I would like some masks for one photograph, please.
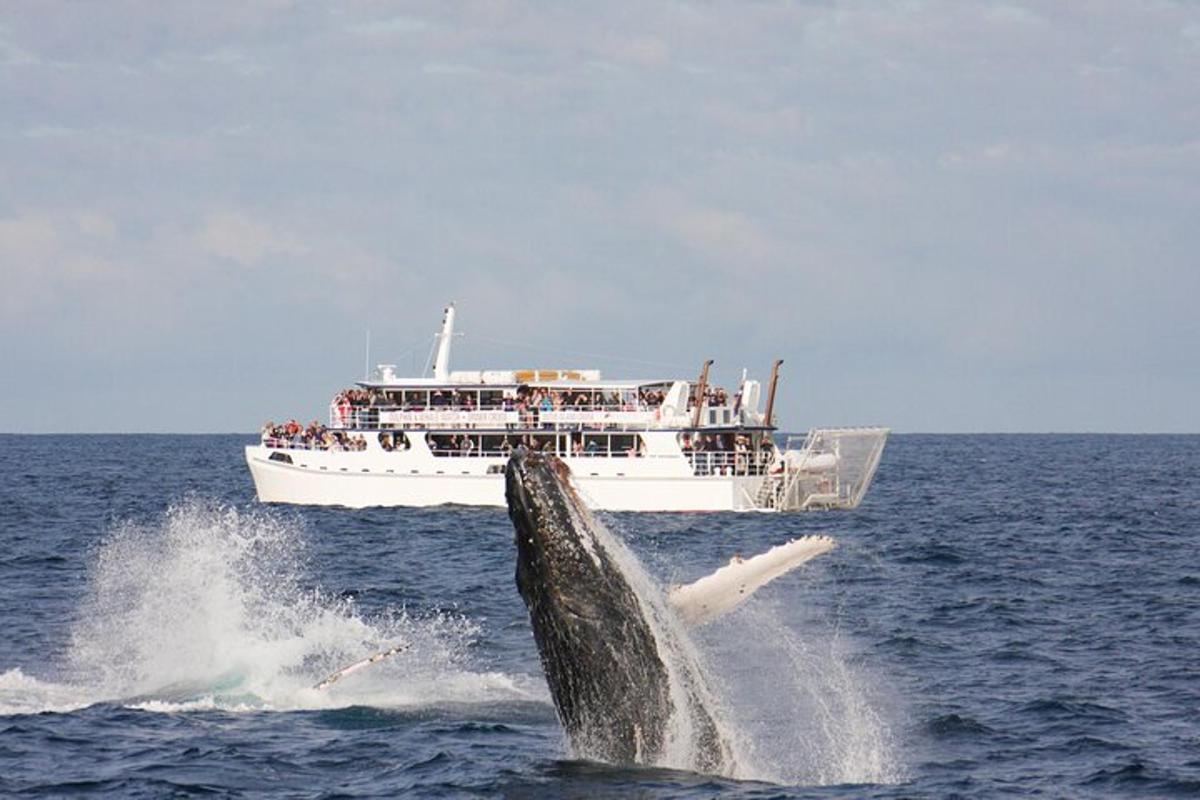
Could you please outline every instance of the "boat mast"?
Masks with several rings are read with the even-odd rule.
[[[775,361],[772,370],[771,378],[765,414],[763,422],[766,427],[773,427],[773,410],[776,391],[779,374],[779,369],[784,360],[780,359]]]
[[[699,426],[702,407],[705,397],[705,393],[707,388],[709,369],[713,362],[710,358],[704,362],[700,376],[696,386],[695,403],[693,414],[691,427],[695,428]]]
[[[434,379],[440,381],[447,381],[449,376],[449,360],[455,313],[454,303],[450,303],[444,310],[444,314],[441,331],[438,335],[438,347],[434,367]]]

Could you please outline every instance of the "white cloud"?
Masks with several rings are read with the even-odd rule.
[[[0,325],[22,329],[32,321],[48,319],[68,323],[58,315],[82,299],[98,308],[108,306],[114,299],[121,305],[130,298],[111,294],[110,287],[126,290],[131,273],[130,263],[108,252],[116,235],[115,224],[102,214],[88,211],[59,218],[45,213],[32,213],[0,221],[0,264],[4,265],[3,290],[0,294]]]
[[[6,265],[19,268],[23,264],[45,261],[55,253],[58,248],[58,238],[53,221],[46,215],[27,215],[8,219],[0,219],[0,257]]]
[[[87,235],[111,241],[116,239],[117,231],[115,221],[105,214],[93,211],[85,211],[77,214],[76,219],[79,230]]]
[[[406,36],[422,33],[432,30],[433,26],[429,21],[415,17],[407,16],[394,16],[388,18],[368,20],[350,24],[346,26],[346,30],[353,34],[370,37],[383,37]]]
[[[596,51],[604,57],[620,64],[651,68],[662,67],[670,62],[670,49],[664,40],[656,36],[640,35],[631,35],[617,36],[611,35],[603,38]]]
[[[296,255],[305,253],[308,249],[294,235],[273,228],[242,213],[229,211],[219,211],[209,215],[195,237],[198,245],[205,253],[235,262],[243,266],[257,266],[274,255]]]
[[[14,42],[11,34],[6,27],[0,25],[0,64],[7,66],[26,66],[41,63],[39,59],[31,52]]]
[[[436,76],[463,77],[481,77],[488,74],[485,70],[463,63],[435,62],[426,62],[421,68],[424,74]]]
[[[715,266],[736,273],[758,270],[778,256],[782,248],[776,238],[771,235],[762,222],[740,210],[707,206],[689,199],[674,190],[658,188],[641,192],[634,201],[634,210],[648,222]]]
[[[1036,25],[1041,24],[1045,21],[1038,14],[1026,7],[1009,4],[1001,3],[987,6],[983,12],[985,19],[994,23],[1018,25]]]

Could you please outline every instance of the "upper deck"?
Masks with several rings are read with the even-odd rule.
[[[324,442],[327,429],[339,434],[361,431],[406,431],[531,433],[629,433],[655,430],[688,432],[684,436],[739,433],[752,435],[754,443],[773,430],[772,405],[779,361],[775,366],[765,412],[759,412],[761,385],[744,377],[734,393],[708,383],[710,361],[705,363],[698,381],[671,379],[611,380],[592,369],[449,370],[449,350],[453,335],[454,305],[447,307],[437,345],[432,377],[397,377],[394,364],[379,364],[374,375],[337,394],[328,407],[328,425],[317,421],[305,427],[293,419],[279,426],[269,421],[263,428],[263,441],[290,441],[300,437]]]

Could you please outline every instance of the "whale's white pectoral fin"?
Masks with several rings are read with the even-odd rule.
[[[318,690],[323,690],[345,677],[383,660],[403,652],[409,648],[409,643],[403,643],[355,662],[331,674],[311,688]]]
[[[813,558],[830,551],[836,546],[835,540],[826,536],[808,536],[780,545],[749,559],[733,558],[729,564],[692,583],[672,589],[666,598],[685,623],[692,625],[702,625],[733,610],[757,590],[771,581]]]

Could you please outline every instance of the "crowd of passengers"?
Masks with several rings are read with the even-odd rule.
[[[365,451],[367,446],[366,439],[361,434],[356,436],[340,430],[331,430],[321,423],[315,420],[306,427],[296,420],[292,419],[284,423],[277,424],[272,421],[265,423],[261,431],[263,444],[268,447],[310,449],[342,451]]]
[[[544,411],[578,409],[636,410],[640,408],[657,408],[664,402],[666,393],[660,389],[639,388],[636,396],[614,390],[572,389],[520,386],[514,393],[491,390],[469,390],[436,389],[428,393],[409,390],[406,394],[372,388],[353,388],[342,391],[334,399],[332,404],[343,417],[358,409],[393,409],[421,411],[431,407],[470,411],[479,408],[512,411],[540,410]],[[709,406],[724,406],[730,401],[726,389],[711,386],[704,394]],[[688,407],[694,406],[694,397],[689,394]]]
[[[681,440],[681,446],[685,454],[695,452],[749,452],[752,448],[752,441],[748,434],[732,432],[723,433],[682,435]],[[769,452],[772,444],[769,438],[763,438],[762,449]]]
[[[714,434],[684,434],[681,438],[681,448],[692,464],[697,474],[762,474],[773,458],[773,443],[769,437],[763,437],[759,450],[755,452],[749,434],[730,432]]]

